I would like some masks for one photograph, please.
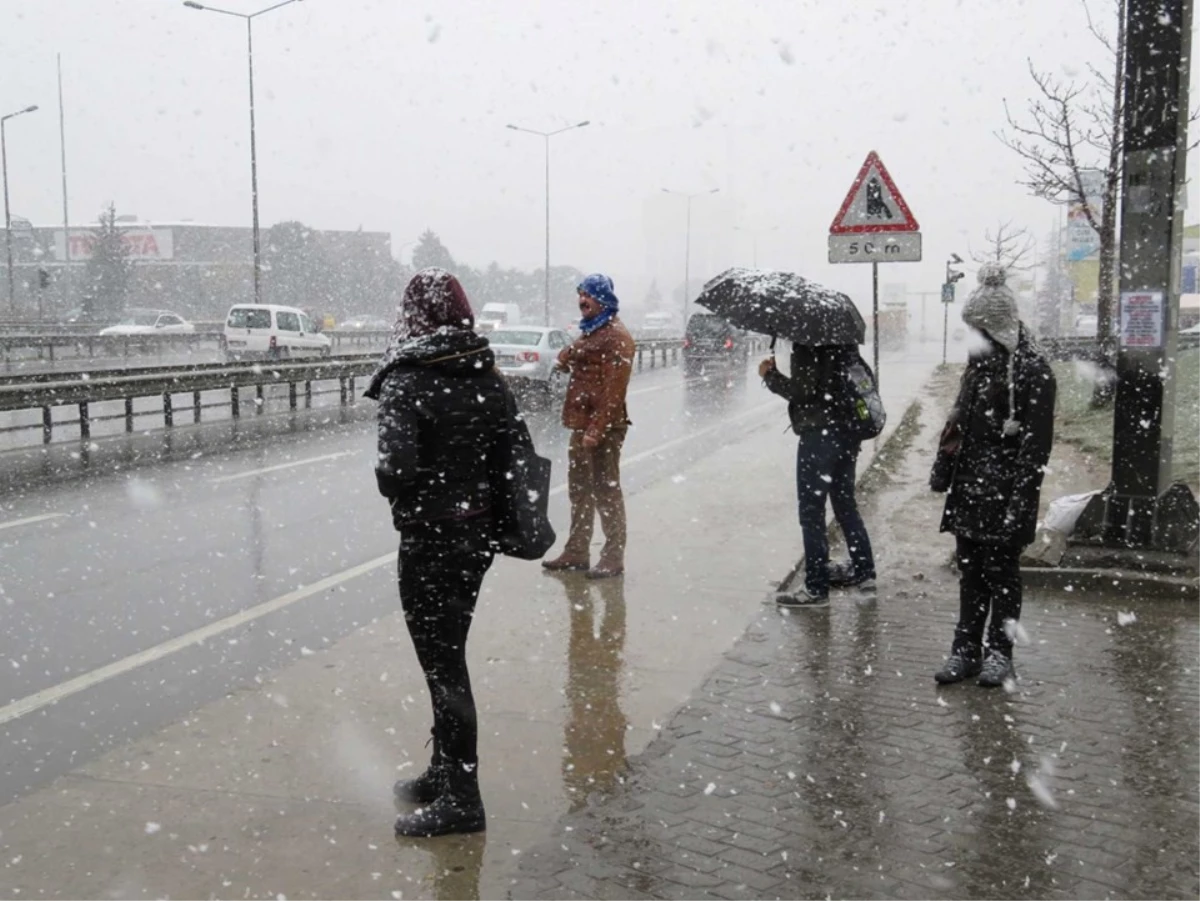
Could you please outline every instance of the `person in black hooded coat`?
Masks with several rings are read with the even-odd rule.
[[[416,779],[398,781],[394,791],[398,799],[425,805],[412,814],[399,817],[394,828],[400,835],[423,836],[483,831],[487,823],[478,784],[477,719],[466,659],[466,642],[482,580],[493,560],[488,469],[488,455],[516,406],[504,381],[494,370],[494,358],[486,340],[473,332],[474,316],[458,279],[442,269],[425,269],[415,275],[406,288],[396,330],[365,396],[379,401],[376,476],[380,492],[390,503],[394,527],[400,532],[399,589],[407,626],[426,679],[433,707],[433,755],[428,769]]]
[[[981,286],[964,305],[963,320],[982,335],[984,345],[972,355],[962,377],[958,397],[942,436],[931,476],[931,489],[947,493],[940,530],[956,535],[956,557],[960,575],[960,613],[949,657],[934,678],[943,685],[979,675],[979,685],[995,688],[1014,675],[1012,634],[1021,614],[1022,588],[1019,564],[1021,550],[1035,539],[1043,473],[1052,449],[1056,383],[1049,364],[1018,319],[1015,299],[1006,286],[1003,269],[987,264],[980,272]]]

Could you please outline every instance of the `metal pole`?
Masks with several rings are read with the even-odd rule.
[[[690,293],[690,229],[692,196],[687,196],[685,246],[685,275],[683,309],[683,326],[686,331]]]
[[[62,274],[63,282],[63,287],[61,296],[65,306],[69,308],[71,293],[70,254],[70,240],[68,202],[67,173],[65,142],[65,118],[63,98],[61,59],[61,54],[57,54],[58,93],[60,128],[60,146],[62,189],[64,236],[64,266]]]
[[[544,327],[550,327],[550,144],[549,135],[544,135],[545,147],[545,213],[546,229],[545,252],[545,286],[544,309]]]
[[[256,304],[261,303],[261,254],[256,154],[255,118],[252,36],[252,17],[246,17],[247,27],[249,83],[250,144],[252,191],[253,274],[254,284],[254,299]]]
[[[943,321],[943,353],[942,366],[946,365],[947,361],[947,346],[948,324],[948,316],[949,304],[943,303],[944,312]]]
[[[878,384],[879,378],[879,358],[880,346],[879,323],[879,286],[878,263],[873,261],[872,264],[873,286],[873,343],[875,376]]]
[[[11,313],[15,315],[15,292],[11,235],[11,219],[10,215],[6,149],[5,120],[0,117],[0,167],[3,171],[3,186],[5,221],[6,262],[8,302]]]

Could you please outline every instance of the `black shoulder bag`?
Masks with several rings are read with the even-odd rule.
[[[489,458],[489,479],[492,502],[492,546],[497,553],[525,560],[541,559],[555,543],[556,536],[548,516],[552,461],[537,455],[528,427],[521,416],[511,390],[504,385],[507,413],[504,424],[497,436]]]

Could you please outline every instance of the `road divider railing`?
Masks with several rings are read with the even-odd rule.
[[[0,378],[0,412],[42,410],[42,443],[51,443],[55,426],[78,426],[80,440],[90,440],[93,421],[124,419],[125,431],[132,434],[137,415],[161,415],[165,427],[175,426],[178,415],[189,415],[192,423],[201,423],[204,409],[228,406],[232,419],[241,417],[242,389],[255,388],[254,408],[257,415],[264,412],[266,387],[287,385],[289,410],[311,407],[317,383],[337,382],[341,405],[353,404],[357,390],[356,380],[371,374],[379,363],[377,354],[332,357],[313,362],[292,362],[221,364],[181,367],[160,367],[103,372],[95,374],[41,374]],[[93,416],[91,405],[114,401],[124,401],[124,413]],[[162,407],[152,411],[135,411],[135,398],[161,397]],[[53,409],[66,406],[78,406],[78,419],[54,421]],[[0,427],[0,433],[36,428],[24,422]],[[227,400],[204,402],[203,393],[218,391],[227,394]],[[190,404],[178,405],[176,397],[190,395]]]
[[[34,359],[50,362],[66,359],[109,359],[151,355],[163,355],[169,352],[224,351],[223,330],[219,326],[199,328],[193,333],[118,335],[105,335],[83,330],[37,333],[0,333],[0,356],[6,368]],[[348,329],[322,332],[331,340],[331,352],[336,353],[349,348],[382,347],[391,335],[391,330],[366,330]]]
[[[161,416],[163,426],[170,428],[181,422],[201,423],[207,409],[228,408],[231,419],[243,416],[243,390],[254,389],[252,405],[256,416],[265,412],[267,389],[286,385],[289,411],[312,407],[314,395],[337,393],[342,406],[353,404],[360,392],[360,380],[375,372],[379,358],[378,352],[335,355],[323,359],[177,365],[97,370],[91,373],[45,372],[0,375],[0,413],[42,412],[40,426],[35,418],[10,417],[11,422],[0,421],[0,434],[41,428],[43,444],[51,443],[56,428],[77,427],[79,440],[90,440],[94,423],[123,419],[125,433],[134,433],[137,417]],[[674,338],[637,342],[634,366],[637,371],[666,367],[678,363],[683,342]],[[55,419],[54,410],[65,407],[77,407],[78,418]],[[162,405],[149,410],[136,408],[136,399],[159,398]],[[92,410],[95,404],[123,402],[121,412]]]

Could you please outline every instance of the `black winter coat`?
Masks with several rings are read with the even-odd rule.
[[[769,370],[763,380],[769,391],[788,400],[788,412],[793,431],[798,435],[804,430],[834,428],[845,423],[848,415],[848,403],[845,386],[845,373],[847,366],[857,358],[857,347],[822,346],[816,348],[794,345],[790,360],[790,376],[785,376],[777,369]]]
[[[508,420],[508,387],[494,369],[494,357],[485,339],[467,331],[444,331],[389,348],[365,395],[379,401],[376,476],[380,493],[389,499],[396,530],[422,522],[477,519],[485,529],[491,504],[488,474],[488,455]]]
[[[1013,371],[1017,432],[1005,436],[1004,423],[1009,418],[1008,351],[990,339],[989,350],[971,358],[963,375],[958,398],[943,434],[931,477],[931,487],[936,491],[948,491],[940,530],[981,543],[1022,547],[1035,539],[1041,483],[1052,448],[1056,382],[1049,363],[1021,330]]]

